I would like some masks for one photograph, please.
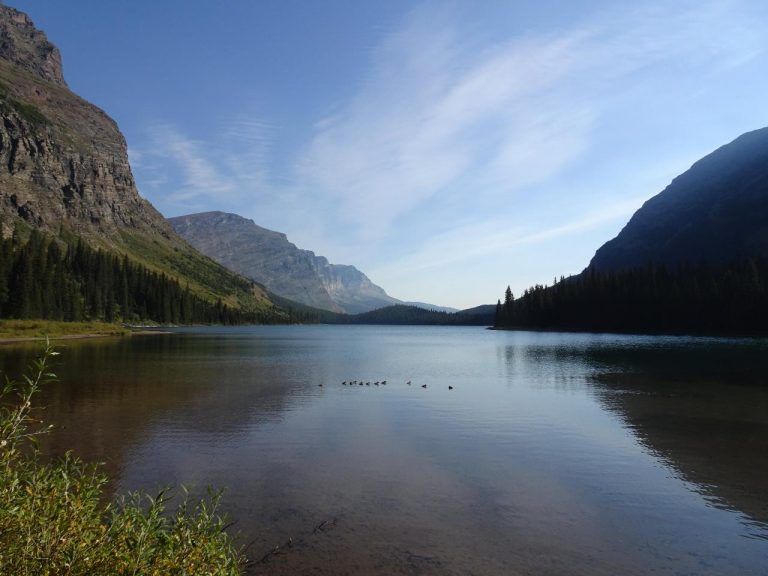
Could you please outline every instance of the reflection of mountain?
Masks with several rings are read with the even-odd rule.
[[[156,431],[157,425],[176,430],[193,430],[211,437],[235,435],[257,422],[279,418],[291,396],[305,385],[299,381],[291,382],[278,376],[279,367],[273,363],[252,361],[247,364],[217,358],[216,338],[184,338],[164,336],[140,336],[127,339],[83,341],[62,346],[56,369],[60,382],[44,388],[35,404],[45,406],[44,419],[55,426],[53,433],[44,436],[41,445],[44,453],[59,457],[69,450],[88,461],[104,462],[111,477],[120,478],[128,454]],[[16,374],[38,350],[33,345],[12,349],[5,348],[1,359],[3,373]],[[255,349],[244,340],[242,354],[252,359],[269,354],[268,348]]]
[[[666,348],[603,349],[585,354],[608,369],[594,378],[599,398],[604,405],[621,416],[642,443],[676,470],[686,480],[700,487],[701,492],[725,507],[735,509],[760,522],[768,522],[768,498],[766,494],[766,480],[768,476],[768,354],[763,346],[700,346],[693,348],[671,346]]]

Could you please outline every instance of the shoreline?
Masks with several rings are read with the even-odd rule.
[[[68,334],[53,336],[31,336],[9,337],[0,337],[0,345],[7,344],[34,342],[42,342],[48,340],[52,341],[65,340],[96,339],[94,338],[113,338],[128,337],[138,335],[153,335],[170,334],[170,332],[161,330],[137,330],[123,333],[119,332],[111,333],[92,333]]]

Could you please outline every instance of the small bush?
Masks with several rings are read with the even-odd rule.
[[[107,479],[98,466],[85,463],[70,454],[54,464],[41,463],[34,447],[36,436],[47,431],[33,416],[31,399],[41,386],[56,379],[49,370],[50,358],[56,354],[48,343],[42,355],[19,381],[6,379],[0,390],[0,574],[23,576],[86,575],[90,576],[139,575],[179,575],[232,576],[240,574],[244,564],[241,554],[225,531],[225,521],[217,511],[220,494],[211,492],[206,500],[192,502],[185,494],[181,504],[171,511],[167,506],[171,497],[166,491],[154,497],[137,493],[127,495],[110,504],[104,504],[104,489]]]

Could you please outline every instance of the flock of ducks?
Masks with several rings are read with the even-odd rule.
[[[382,385],[383,386],[387,385],[387,380],[375,381],[375,382],[359,380],[347,381],[346,380],[341,382],[341,385],[346,386],[356,386],[354,385],[363,386],[372,386],[370,385],[378,386]],[[412,386],[412,381],[410,380],[405,383],[409,386]],[[427,384],[422,384],[421,388],[427,389]],[[451,384],[448,387],[449,390],[453,390],[454,388]],[[317,386],[323,387],[322,382]]]

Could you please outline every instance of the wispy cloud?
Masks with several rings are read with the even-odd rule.
[[[387,37],[373,55],[370,70],[355,97],[335,115],[322,121],[300,161],[300,180],[308,188],[339,201],[348,221],[382,237],[399,217],[426,202],[468,192],[474,200],[498,198],[553,177],[590,149],[592,131],[604,108],[619,95],[626,77],[664,68],[730,66],[752,56],[764,44],[749,23],[721,19],[731,2],[656,4],[604,14],[557,33],[519,36],[497,44],[464,50],[472,42],[462,35],[461,23],[437,18],[434,4],[413,12],[401,29]]]
[[[521,246],[533,245],[582,232],[612,221],[625,220],[635,211],[645,198],[644,196],[624,200],[610,206],[601,208],[568,223],[548,228],[531,227],[510,229],[509,223],[505,219],[494,218],[457,227],[429,238],[418,250],[396,261],[375,269],[371,272],[377,277],[393,279],[402,276],[425,273],[448,266],[454,267],[458,264],[493,254],[508,254],[511,249]]]
[[[158,187],[164,188],[163,199],[165,203],[192,208],[216,203],[222,207],[238,204],[256,194],[265,187],[270,142],[267,124],[247,118],[237,118],[222,122],[220,131],[216,133],[214,138],[204,140],[191,138],[177,127],[166,123],[155,124],[147,129],[148,138],[146,146],[141,149],[132,149],[131,156],[145,177],[143,183],[153,188]]]
[[[717,76],[751,61],[766,51],[765,19],[755,18],[740,0],[683,1],[679,2],[607,3],[608,8],[544,31],[516,31],[488,39],[441,4],[427,3],[411,11],[397,28],[379,37],[350,97],[327,104],[332,113],[307,127],[292,149],[283,145],[277,159],[272,145],[282,136],[277,128],[244,114],[222,120],[215,134],[203,137],[167,124],[152,126],[146,147],[131,152],[141,165],[142,182],[154,185],[166,204],[192,209],[230,208],[288,233],[298,243],[335,258],[348,259],[379,277],[395,279],[399,273],[439,269],[479,255],[502,254],[512,247],[575,234],[627,216],[658,188],[645,190],[602,180],[606,186],[617,185],[610,193],[587,192],[611,156],[610,142],[636,121],[636,102],[654,101],[661,108],[669,94],[689,96],[717,85]],[[651,105],[643,106],[646,119],[656,114]],[[561,210],[563,204],[597,207]]]

